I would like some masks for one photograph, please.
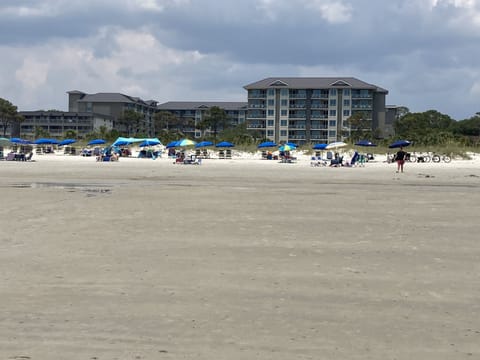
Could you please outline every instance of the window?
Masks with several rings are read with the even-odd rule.
[[[287,116],[288,115],[288,111],[286,109],[282,109],[281,112],[281,116]]]
[[[336,99],[330,99],[329,104],[329,106],[336,106],[337,102],[336,104]]]
[[[273,137],[274,135],[274,130],[267,130],[267,137]]]
[[[267,112],[267,115],[270,116],[274,116],[274,110],[273,109],[269,109]]]
[[[281,130],[280,132],[280,136],[283,137],[287,137],[287,130]]]
[[[329,130],[329,131],[328,133],[330,138],[335,138],[336,136],[336,130]]]
[[[283,107],[287,107],[288,105],[288,100],[286,99],[282,99],[281,102],[281,106]]]
[[[282,88],[281,91],[281,95],[284,96],[288,96],[289,92],[288,89],[284,88]]]
[[[281,120],[280,122],[280,126],[284,127],[288,126],[288,121],[286,120]]]
[[[274,126],[274,120],[268,120],[267,122],[267,126],[272,127]]]
[[[336,116],[336,110],[330,110],[329,112],[329,116]]]
[[[350,99],[344,99],[343,101],[343,105],[346,107],[350,106]]]
[[[350,89],[344,89],[343,92],[344,96],[350,96]]]
[[[335,127],[336,125],[336,120],[329,120],[329,126],[331,127]]]
[[[268,89],[268,94],[267,92],[268,96],[274,96],[275,92],[275,90],[273,89]]]
[[[92,104],[91,102],[87,102],[86,105],[86,112],[92,112]]]
[[[330,89],[329,91],[329,95],[332,96],[336,96],[337,94],[337,89]]]
[[[274,106],[274,99],[269,99],[268,102],[268,106]]]
[[[343,116],[345,117],[349,117],[350,115],[350,110],[343,110]]]

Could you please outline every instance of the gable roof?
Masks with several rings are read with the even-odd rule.
[[[287,88],[294,89],[325,89],[342,87],[342,86],[355,89],[370,89],[379,92],[388,93],[388,91],[376,85],[370,84],[353,77],[270,77],[244,86],[244,89],[248,90],[255,89],[263,89],[285,87],[283,84],[287,84]]]
[[[248,106],[248,102],[216,102],[206,101],[202,102],[198,101],[193,102],[185,101],[172,101],[160,104],[157,107],[158,110],[188,110],[207,109],[216,106],[222,109],[227,110],[246,110]]]

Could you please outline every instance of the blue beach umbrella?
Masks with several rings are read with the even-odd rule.
[[[90,141],[86,144],[89,145],[97,145],[104,144],[107,142],[103,139],[95,139]]]
[[[221,142],[216,144],[215,146],[218,148],[224,147],[227,148],[236,146],[232,143],[227,141],[223,141]]]
[[[377,146],[377,145],[368,140],[361,140],[355,143],[356,146],[373,147]]]
[[[406,147],[412,144],[411,143],[411,142],[407,140],[399,140],[389,145],[389,148],[395,148]]]
[[[15,137],[10,139],[10,142],[17,144],[24,144],[22,145],[28,144],[32,144],[32,142],[31,141],[19,138],[15,138]]]
[[[264,148],[275,147],[278,145],[275,142],[271,141],[267,141],[265,142],[264,142],[258,145],[258,148]]]
[[[313,149],[316,150],[325,150],[327,146],[327,144],[323,143],[320,143],[313,145]]]
[[[156,138],[151,138],[153,139],[146,139],[142,142],[139,144],[139,148],[140,147],[152,146],[161,145],[161,141],[160,140]]]
[[[58,144],[59,146],[68,145],[75,143],[77,141],[74,139],[65,139],[61,141]]]
[[[172,141],[166,145],[166,148],[172,148],[177,147],[178,141]]]
[[[60,142],[54,139],[44,138],[40,138],[36,140],[35,139],[34,144],[39,145],[53,144],[57,144]]]
[[[202,141],[198,143],[194,146],[197,148],[199,148],[211,146],[215,145],[212,143],[214,142],[209,141]]]

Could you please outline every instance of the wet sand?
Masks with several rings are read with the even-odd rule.
[[[360,168],[313,168],[306,161],[295,164],[234,160],[229,161],[207,160],[200,166],[173,165],[168,159],[149,160],[123,159],[117,163],[96,163],[90,159],[56,161],[40,158],[31,163],[0,162],[1,231],[0,236],[0,359],[435,359],[474,359],[480,357],[480,167],[470,164],[407,164],[405,174],[395,174],[394,165],[377,164]]]

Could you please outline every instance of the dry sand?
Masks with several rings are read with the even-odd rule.
[[[0,252],[0,359],[335,359],[480,359],[480,163],[478,159],[447,164],[406,164],[405,174],[396,174],[394,164],[369,163],[363,168],[311,168],[307,157],[292,165],[260,160],[207,160],[200,166],[173,165],[170,160],[121,159],[119,163],[96,163],[92,158],[48,156],[37,156],[35,163],[0,162],[1,215]]]

